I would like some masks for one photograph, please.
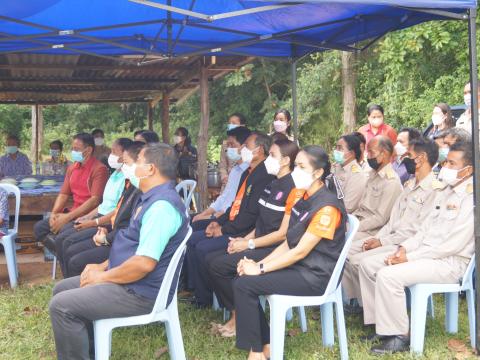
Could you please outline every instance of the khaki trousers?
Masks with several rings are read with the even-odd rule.
[[[383,254],[384,258],[392,254],[397,250],[397,246],[393,245],[386,245],[388,246],[383,246],[367,251],[363,251],[356,254],[347,259],[342,279],[342,287],[346,298],[351,299],[357,299],[360,305],[362,305],[362,300],[359,281],[358,271],[359,263],[365,259],[379,254]]]
[[[464,273],[467,266],[464,258],[452,257],[437,260],[431,259],[421,259],[391,266],[384,264],[385,254],[379,254],[364,259],[360,262],[358,271],[361,293],[363,301],[364,324],[376,324],[376,334],[381,335],[404,335],[409,333],[409,321],[406,304],[405,287],[419,283],[457,283]]]

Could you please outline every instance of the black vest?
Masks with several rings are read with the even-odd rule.
[[[332,192],[324,186],[312,196],[306,200],[302,199],[298,201],[292,209],[287,236],[287,241],[289,248],[293,248],[297,245],[307,229],[312,219],[320,209],[327,206],[331,206],[340,210],[342,216],[339,227],[336,229],[333,240],[322,239],[311,251],[306,257],[293,265],[293,267],[298,269],[302,275],[312,288],[322,293],[324,292],[345,243],[345,238],[347,217],[347,213],[342,200],[337,199],[337,195]]]
[[[255,231],[255,237],[260,237],[275,231],[279,229],[285,212],[285,207],[288,196],[295,186],[291,174],[289,174],[279,179],[276,179],[266,186],[259,200],[259,216],[256,222]]]

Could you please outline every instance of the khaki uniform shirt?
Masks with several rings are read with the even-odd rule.
[[[401,244],[407,250],[407,260],[412,261],[418,259],[440,259],[449,257],[453,257],[467,263],[470,259],[474,252],[474,215],[473,192],[473,177],[470,178],[454,188],[447,186],[436,194],[432,211],[423,223],[419,232],[415,235]]]
[[[383,246],[390,245],[397,245],[415,235],[419,230],[423,222],[430,213],[433,206],[433,202],[436,194],[434,189],[436,186],[437,181],[432,171],[424,179],[417,184],[415,178],[411,179],[406,182],[402,193],[393,206],[389,221],[378,233],[375,237],[380,240]]]
[[[389,220],[391,211],[393,206],[403,189],[399,178],[393,169],[391,164],[389,163],[378,172],[371,170],[368,175],[368,181],[358,208],[353,214],[360,220],[359,232],[367,232],[373,235],[379,231]]]
[[[335,164],[333,168],[333,172],[341,184],[344,195],[344,203],[348,214],[349,213],[353,213],[358,207],[367,183],[367,176],[356,160],[354,160],[343,166],[339,164]]]
[[[236,162],[232,161],[228,158],[226,153],[227,151],[227,142],[228,141],[224,140],[221,147],[219,166],[218,168],[220,173],[221,179],[226,178],[228,178],[228,176],[231,170],[235,164]],[[224,186],[222,182],[222,190]]]

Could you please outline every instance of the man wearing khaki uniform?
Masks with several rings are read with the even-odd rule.
[[[371,170],[368,175],[367,185],[358,209],[352,213],[359,219],[360,223],[358,231],[354,239],[350,250],[349,257],[360,252],[365,238],[373,236],[388,222],[393,205],[403,190],[399,177],[393,169],[391,164],[391,160],[393,152],[393,144],[387,137],[381,136],[376,136],[367,144],[367,160]]]
[[[374,353],[381,354],[409,350],[409,322],[404,288],[419,283],[457,283],[462,277],[469,261],[474,252],[473,189],[473,158],[470,143],[458,142],[451,147],[446,163],[439,176],[448,186],[437,193],[432,210],[417,234],[402,243],[394,254],[387,257],[383,254],[365,258],[359,263],[359,278],[363,302],[364,324],[376,324],[376,333],[382,343],[371,348]]]
[[[438,147],[434,141],[421,138],[412,141],[405,155],[404,163],[409,174],[414,173],[415,177],[405,183],[405,188],[394,205],[389,220],[374,237],[369,237],[363,240],[363,251],[351,256],[347,262],[342,280],[342,284],[347,297],[351,299],[356,298],[361,304],[361,296],[358,277],[358,264],[364,258],[379,254],[389,255],[394,252],[399,244],[416,234],[432,208],[435,195],[434,188],[438,188],[441,183],[435,178],[432,169],[438,158]]]

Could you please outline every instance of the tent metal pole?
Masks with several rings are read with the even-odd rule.
[[[297,73],[296,66],[297,62],[295,60],[291,62],[291,77],[292,99],[292,107],[293,119],[294,137],[294,141],[298,141],[298,118],[297,97]]]
[[[479,104],[478,99],[478,77],[476,39],[476,8],[469,9],[469,24],[468,28],[469,42],[470,81],[472,102],[471,104],[472,124],[474,167],[474,230],[476,261],[476,278],[480,279],[480,247],[480,165],[479,140],[479,119],[478,108]],[[475,315],[476,321],[476,342],[477,350],[480,350],[480,343],[479,339],[480,313],[479,309],[480,293],[477,285],[476,298],[476,311]]]

